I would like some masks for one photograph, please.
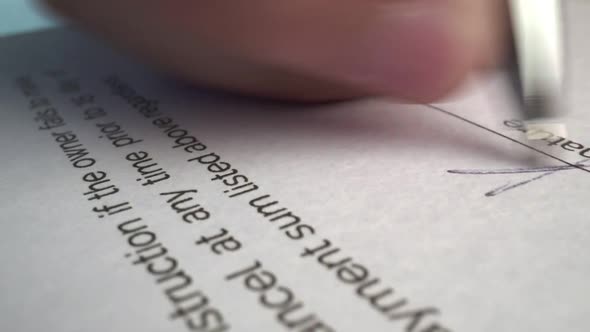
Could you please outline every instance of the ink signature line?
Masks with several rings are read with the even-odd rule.
[[[577,169],[577,167],[569,166],[554,166],[552,167],[524,168],[508,169],[486,170],[477,169],[455,170],[448,170],[448,173],[454,174],[471,175],[488,175],[511,174],[516,174],[535,173],[548,172],[552,173],[560,171],[571,170]],[[576,164],[586,169],[590,168],[590,165],[585,165],[581,162]]]
[[[560,172],[565,171],[583,168],[584,169],[590,168],[590,165],[586,164],[590,159],[586,159],[569,166],[556,166],[542,167],[526,168],[504,169],[489,170],[481,169],[450,170],[446,171],[451,174],[466,175],[499,175],[520,174],[543,173],[532,178],[516,183],[509,182],[506,184],[490,191],[485,194],[486,197],[492,197],[497,196],[503,193],[526,185],[539,180],[550,175]]]

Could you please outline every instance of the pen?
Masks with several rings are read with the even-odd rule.
[[[537,121],[558,116],[562,113],[562,101],[564,68],[563,57],[563,37],[561,0],[509,0],[509,8],[511,19],[514,50],[511,72],[512,81],[520,103],[520,108],[526,123]]]

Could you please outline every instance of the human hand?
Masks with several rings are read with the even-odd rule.
[[[198,84],[261,96],[308,101],[343,99],[373,95],[387,95],[404,100],[427,102],[444,96],[457,86],[472,70],[497,64],[502,59],[507,31],[505,5],[502,0],[217,0],[112,0],[90,1],[68,0],[45,0],[51,7],[98,34],[185,79]]]

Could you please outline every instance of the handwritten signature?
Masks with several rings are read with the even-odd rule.
[[[499,175],[522,174],[540,174],[528,179],[516,183],[510,182],[485,193],[485,197],[494,197],[511,190],[519,188],[559,172],[577,169],[575,167],[565,165],[567,166],[555,166],[543,167],[525,168],[503,169],[494,169],[490,170],[482,169],[466,169],[448,170],[447,172],[451,174],[466,175]],[[590,168],[590,159],[585,159],[575,164],[584,168]]]

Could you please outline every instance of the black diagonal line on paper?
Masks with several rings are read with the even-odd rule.
[[[447,115],[467,123],[503,138],[536,152],[550,158],[558,161],[573,168],[578,169],[587,173],[590,173],[590,171],[583,166],[572,163],[529,145],[496,131],[486,127],[480,124],[468,119],[448,111],[436,106],[429,104],[424,104],[429,108]]]

